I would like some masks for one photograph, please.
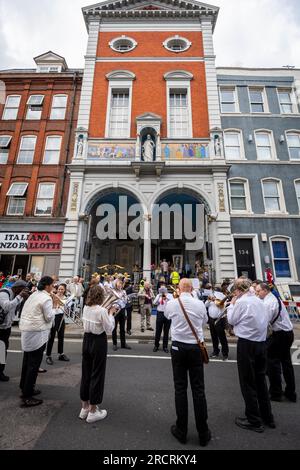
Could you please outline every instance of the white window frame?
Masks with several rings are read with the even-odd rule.
[[[267,89],[263,86],[248,86],[248,97],[249,101],[250,113],[253,114],[261,115],[270,113],[269,108],[266,90]],[[256,111],[252,111],[250,93],[251,90],[262,91],[262,92],[264,111],[260,112]]]
[[[114,90],[128,90],[129,92],[128,120],[128,129],[127,136],[122,137],[123,139],[130,138],[131,132],[132,103],[133,83],[135,76],[132,72],[124,71],[114,71],[106,76],[109,81],[108,91],[107,106],[106,116],[105,137],[110,139],[110,119],[111,111],[112,97]]]
[[[269,240],[270,244],[270,250],[274,275],[277,282],[282,283],[296,282],[297,280],[297,270],[295,262],[294,252],[293,247],[292,238],[287,236],[281,235],[273,235],[275,236],[271,236]],[[272,242],[276,241],[285,241],[287,244],[289,259],[291,275],[293,277],[287,278],[281,278],[277,277],[276,273],[274,255]]]
[[[299,212],[300,214],[300,179],[295,179],[297,180],[294,180],[295,189],[297,201],[298,202]],[[299,195],[298,197],[297,189],[297,185],[299,185]]]
[[[191,88],[191,81],[193,77],[190,73],[186,72],[181,72],[181,78],[179,71],[178,76],[179,78],[176,77],[176,72],[165,75],[167,91],[167,135],[169,139],[179,140],[183,138],[193,138],[193,128],[192,111]],[[185,137],[175,138],[177,137],[171,137],[171,124],[170,101],[170,96],[171,90],[186,90],[187,92],[188,118],[189,118],[188,129],[188,135]],[[167,76],[170,75],[170,77]]]
[[[264,204],[265,213],[266,215],[279,214],[288,214],[286,208],[284,194],[283,189],[282,182],[280,179],[274,178],[265,178],[261,180],[262,191]],[[265,194],[264,183],[268,183],[266,182],[273,182],[277,183],[278,191],[279,205],[280,207],[278,211],[267,211],[266,205],[265,202],[266,197]]]
[[[51,217],[53,213],[53,209],[55,196],[56,187],[55,183],[49,182],[41,182],[43,183],[39,183],[38,189],[35,206],[35,216],[42,217]],[[52,204],[51,213],[49,214],[41,214],[37,213],[38,206],[38,202],[41,200],[51,200],[52,198]],[[48,185],[46,186],[52,186],[53,188],[53,197],[51,198],[43,198],[39,197],[40,193],[42,188],[40,187]]]
[[[29,97],[27,103],[26,115],[25,119],[28,120],[41,120],[42,116],[44,99],[45,99],[45,95],[41,95],[35,94]],[[38,117],[29,117],[29,114],[30,110],[32,112],[33,111],[32,107],[37,107],[41,108],[41,110],[35,111],[40,113],[40,116]],[[35,97],[39,97],[41,98],[39,104],[31,104],[31,100]]]
[[[290,161],[293,161],[300,162],[300,157],[299,159],[295,159],[291,157],[290,149],[289,145],[288,140],[289,135],[293,134],[299,136],[299,140],[300,138],[300,130],[292,129],[290,130],[286,130],[285,132],[287,148],[288,148],[289,157]]]
[[[251,197],[249,183],[248,179],[244,178],[235,177],[229,179],[228,182],[229,199],[230,205],[230,210],[232,214],[253,214],[252,210]],[[246,209],[244,210],[236,210],[232,208],[231,182],[232,183],[241,183],[244,185],[245,195]]]
[[[69,96],[66,94],[57,94],[53,95],[51,107],[50,116],[49,120],[60,120],[58,121],[64,120],[66,119],[66,115],[68,104],[68,100]],[[56,97],[65,97],[66,99],[66,104],[65,108],[59,107],[54,107],[54,101]],[[64,116],[60,118],[56,118],[52,117],[52,113],[54,109],[65,109]]]
[[[278,104],[279,102],[280,113],[283,115],[298,114],[297,100],[296,97],[293,87],[277,87],[276,92],[277,90]],[[280,98],[280,92],[289,93],[291,98],[291,103],[292,109],[291,113],[287,113],[283,112],[281,105]]]
[[[18,116],[19,109],[21,101],[21,95],[8,95],[6,99],[5,105],[3,110],[2,119],[3,120],[17,120]],[[11,118],[9,119],[5,117],[5,112],[6,114],[7,109],[13,109],[17,110],[15,118]],[[10,98],[19,98],[19,102],[18,107],[8,107],[8,103]]]
[[[111,49],[118,53],[124,54],[132,51],[137,47],[138,43],[132,38],[128,36],[124,35],[115,38],[109,42],[109,45]],[[127,41],[131,43],[131,47],[125,50],[121,50],[117,49],[116,44],[118,42],[123,41],[121,40]]]
[[[238,96],[237,87],[234,85],[220,85],[219,88],[219,94],[220,106],[221,114],[235,114],[240,113],[239,101]],[[233,91],[234,95],[234,100],[235,110],[233,111],[227,112],[229,111],[223,111],[222,106],[222,91],[225,90]]]
[[[62,136],[60,135],[50,135],[48,136],[47,136],[44,150],[43,159],[43,164],[46,165],[59,165],[61,156],[62,142]],[[60,140],[60,145],[59,152],[58,161],[53,163],[49,163],[45,162],[45,159],[46,151],[50,151],[47,148],[48,143],[51,138],[61,139]]]
[[[192,46],[192,42],[182,36],[176,35],[175,36],[167,38],[163,43],[163,47],[169,51],[169,52],[176,53],[181,53],[186,51]],[[175,40],[185,43],[185,47],[183,49],[179,50],[173,50],[169,45],[170,42],[173,41],[177,41]]]
[[[17,164],[24,165],[32,165],[33,161],[34,161],[35,153],[37,141],[37,136],[35,135],[25,135],[21,137],[21,140],[19,149],[18,153]],[[35,140],[35,144],[33,153],[32,162],[28,163],[20,162],[20,154],[22,150],[22,145],[25,138],[34,138]]]
[[[229,128],[224,130],[224,142],[225,156],[226,160],[231,161],[235,161],[246,160],[245,149],[244,144],[243,131],[240,129]],[[240,147],[240,154],[241,154],[239,159],[235,159],[228,157],[227,158],[226,149],[226,136],[227,132],[229,134],[238,134]]]
[[[254,130],[254,132],[256,149],[257,161],[269,161],[278,160],[276,148],[273,131],[268,129],[258,129]],[[271,158],[269,159],[264,159],[259,157],[258,148],[259,148],[257,138],[257,134],[268,134],[269,136],[271,152]]]
[[[17,182],[13,183],[12,183],[7,193],[7,197],[9,198],[6,215],[11,216],[23,216],[25,211],[26,205],[26,195],[28,188],[28,183]],[[18,214],[11,212],[11,207],[12,203],[16,200],[17,201],[21,201],[24,203],[23,212],[17,213]],[[18,185],[22,185],[21,184],[25,186],[19,195],[12,195],[14,186]]]
[[[7,138],[8,140],[7,144],[4,146],[0,146],[0,154],[6,155],[6,161],[1,161],[1,158],[0,161],[0,165],[6,165],[9,157],[10,146],[12,138],[12,136],[6,135],[0,135],[0,139],[3,138]]]

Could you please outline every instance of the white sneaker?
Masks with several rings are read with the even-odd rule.
[[[89,412],[89,410],[87,409],[82,408],[80,413],[79,418],[82,420],[86,420],[88,416]]]
[[[107,411],[105,410],[99,410],[97,407],[97,411],[94,413],[89,413],[87,419],[86,418],[87,423],[94,423],[94,422],[102,420],[106,418],[107,416]]]

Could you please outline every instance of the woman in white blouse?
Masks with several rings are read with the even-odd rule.
[[[80,394],[82,402],[82,409],[80,413],[79,418],[91,423],[104,419],[107,415],[107,410],[99,410],[98,406],[102,403],[104,389],[107,353],[107,335],[111,334],[115,326],[114,314],[116,310],[113,308],[109,311],[101,306],[104,300],[104,290],[99,286],[92,286],[89,291],[86,304],[83,311],[84,338],[83,342],[82,359],[82,374]]]

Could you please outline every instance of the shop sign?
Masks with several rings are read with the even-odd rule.
[[[12,252],[35,253],[45,253],[60,252],[62,247],[62,233],[19,233],[15,232],[9,233],[2,232],[0,235],[0,252]]]

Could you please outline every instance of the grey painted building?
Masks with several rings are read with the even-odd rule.
[[[248,274],[251,278],[263,278],[267,268],[271,268],[276,280],[284,292],[290,290],[296,295],[299,283],[300,269],[300,102],[300,70],[290,69],[241,69],[223,68],[217,70],[222,126],[224,133],[225,156],[230,168],[228,175],[228,190],[230,206],[232,236],[234,240],[236,275]]]

